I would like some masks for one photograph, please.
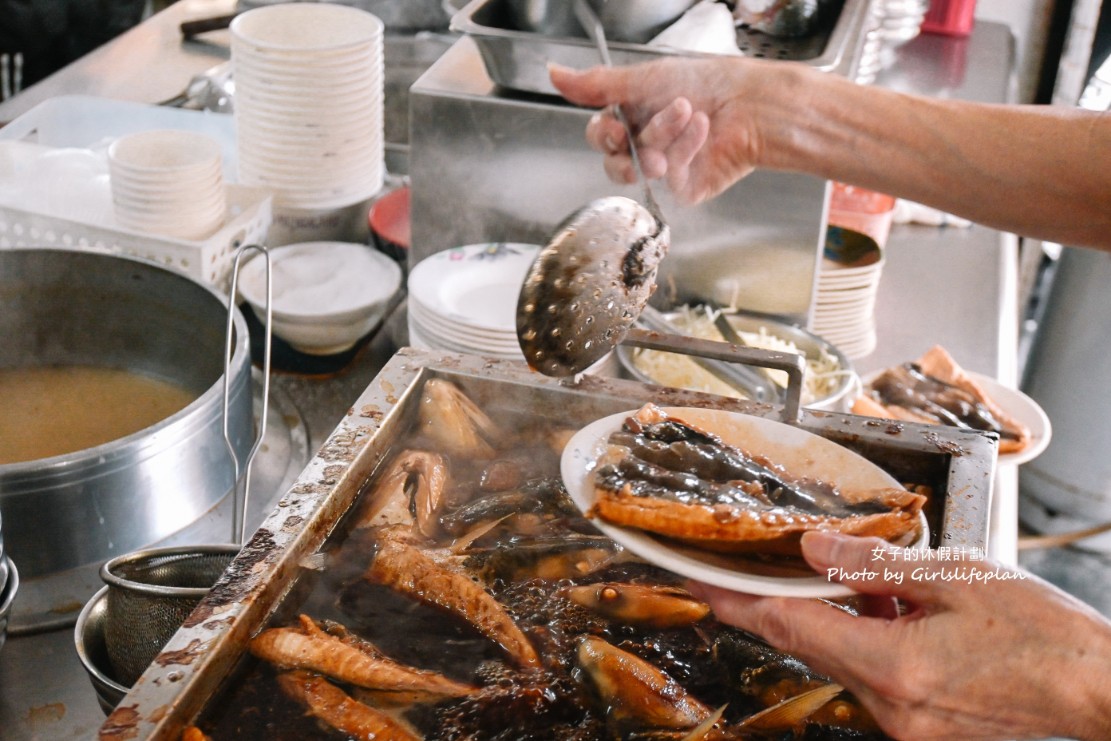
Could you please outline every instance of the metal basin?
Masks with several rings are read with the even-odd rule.
[[[174,383],[196,396],[184,409],[137,433],[74,453],[0,466],[0,509],[6,553],[18,564],[26,587],[40,577],[99,562],[155,542],[189,525],[218,503],[234,486],[234,466],[223,439],[223,357],[227,308],[223,295],[181,274],[146,261],[105,254],[45,249],[0,249],[0,336],[5,337],[0,368],[58,365],[87,365],[125,369]],[[230,387],[229,428],[241,459],[252,441],[252,421],[249,344],[245,321],[237,310]]]
[[[763,328],[771,335],[793,343],[803,355],[811,359],[827,354],[833,358],[843,373],[831,390],[821,397],[803,402],[805,407],[812,410],[848,412],[860,386],[859,378],[854,370],[850,359],[835,346],[805,329],[773,316],[747,312],[728,314],[729,321],[737,331],[758,334]],[[655,384],[660,383],[635,363],[635,350],[628,346],[619,346],[616,351],[621,368],[628,377],[643,383]],[[678,314],[674,312],[665,315],[668,319],[675,320]]]

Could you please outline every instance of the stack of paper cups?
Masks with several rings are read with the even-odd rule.
[[[212,235],[225,221],[227,208],[219,143],[210,137],[194,132],[171,130],[151,130],[121,137],[111,144],[108,151],[110,185],[116,222],[124,228],[187,240],[202,240]]]
[[[849,358],[855,360],[869,355],[875,348],[877,339],[875,329],[874,308],[884,262],[883,253],[876,241],[864,234],[832,225],[828,230],[825,248],[817,278],[816,300],[811,313],[810,330],[835,346]]]
[[[275,194],[275,221],[284,211],[302,218],[314,215],[323,217],[366,202],[381,189],[384,175],[383,148],[384,25],[377,17],[360,9],[328,3],[289,3],[252,9],[236,17],[231,26],[231,47],[236,93],[235,119],[237,128],[238,176],[241,183],[266,188]],[[365,230],[365,210],[362,215],[362,226]]]

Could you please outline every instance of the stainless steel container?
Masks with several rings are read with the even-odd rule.
[[[180,739],[183,728],[204,708],[219,701],[224,684],[247,649],[247,642],[277,609],[296,609],[299,581],[312,571],[304,567],[337,530],[343,531],[340,521],[366,489],[368,479],[415,423],[424,384],[431,379],[450,380],[489,413],[514,410],[563,425],[580,425],[651,401],[664,405],[711,407],[776,418],[783,410],[767,405],[590,376],[574,385],[533,372],[520,363],[447,353],[433,353],[404,349],[395,356],[362,394],[295,483],[210,592],[141,677],[103,728],[101,738]],[[972,431],[913,424],[888,425],[869,418],[804,410],[798,422],[800,427],[840,443],[873,460],[899,480],[926,484],[932,491],[927,509],[933,546],[984,548],[995,459],[995,440]]]
[[[20,582],[19,573],[13,561],[6,556],[0,556],[0,563],[3,567],[3,579],[0,579],[0,607],[0,648],[2,648],[5,642],[15,597],[19,589]]]
[[[611,41],[644,43],[679,18],[696,0],[590,0],[590,4],[598,15],[607,36]],[[515,29],[550,36],[586,37],[585,33],[574,12],[574,3],[567,0],[502,0],[508,19]]]
[[[77,655],[93,686],[100,707],[106,715],[112,712],[126,694],[128,688],[113,677],[105,642],[105,628],[107,620],[107,596],[109,587],[105,586],[98,591],[82,610],[76,622],[74,636]]]
[[[125,369],[169,381],[197,395],[188,406],[151,427],[111,442],[65,455],[0,466],[0,499],[6,551],[19,565],[27,592],[46,578],[154,543],[194,522],[232,490],[235,473],[222,435],[223,359],[227,304],[222,294],[179,273],[147,261],[90,252],[31,248],[0,250],[0,336],[5,337],[0,367],[12,368],[54,365],[86,365]],[[230,428],[237,449],[245,452],[253,440],[248,335],[245,320],[236,312],[234,353],[231,361]]]
[[[410,93],[412,212],[412,244],[409,255],[410,267],[431,254],[456,246],[493,240],[545,244],[556,226],[570,213],[592,199],[614,195],[641,196],[635,186],[617,186],[605,176],[600,156],[587,145],[583,132],[592,112],[548,96],[528,95],[506,90],[492,82],[473,38],[460,39],[413,86]],[[714,200],[691,207],[678,204],[664,188],[655,191],[672,231],[672,246],[657,278],[666,304],[712,300],[719,304],[779,315],[804,325],[808,321],[820,251],[824,242],[827,181],[802,174],[759,171],[740,181]]]
[[[811,399],[803,398],[803,404],[807,409],[840,412],[849,412],[853,398],[860,388],[860,382],[850,360],[838,349],[807,330],[773,317],[746,313],[726,314],[731,325],[738,331],[757,334],[764,330],[771,336],[791,342],[807,359],[815,359],[825,354],[834,359],[841,374],[832,389],[820,398]],[[619,346],[615,352],[622,369],[627,376],[642,383],[660,383],[639,367],[636,362],[636,350],[627,346]],[[669,314],[668,318],[674,320],[676,314]]]
[[[528,3],[517,0],[473,0],[452,18],[451,28],[475,40],[491,78],[500,85],[516,90],[558,95],[548,78],[547,65],[553,62],[577,68],[594,67],[598,62],[596,49],[583,32],[573,32],[569,16],[570,0],[553,3]],[[834,13],[824,14],[822,23],[809,35],[796,38],[778,38],[742,27],[737,30],[737,47],[748,56],[799,62],[815,68],[851,77],[867,31],[877,23],[868,0],[844,0]],[[611,40],[610,51],[614,65],[630,64],[678,54],[675,50],[645,43],[669,17],[677,18],[692,3],[669,0],[665,2],[594,3]],[[637,12],[653,21],[638,29],[621,16]]]
[[[558,223],[591,199],[615,195],[640,196],[636,187],[615,185],[604,173],[600,157],[585,141],[584,130],[593,111],[569,105],[555,94],[547,75],[549,61],[580,68],[598,64],[597,50],[587,38],[559,37],[518,30],[508,16],[508,0],[473,0],[453,17],[453,29],[464,34],[410,89],[411,176],[413,225],[410,267],[431,254],[460,245],[492,241],[546,243]],[[804,325],[809,321],[820,252],[825,241],[827,181],[803,174],[759,171],[728,188],[720,197],[693,207],[677,203],[664,188],[656,192],[672,231],[672,246],[658,278],[666,304],[712,300],[717,303],[780,316]],[[845,0],[820,31],[804,39],[778,39],[738,29],[738,41],[750,56],[794,61],[852,80],[869,23],[874,23],[868,0]],[[672,50],[644,44],[615,42],[610,46],[614,64],[629,64],[677,54]]]

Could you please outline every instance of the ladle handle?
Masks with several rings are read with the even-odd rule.
[[[574,9],[577,19],[597,47],[603,66],[613,67],[603,25],[593,9],[586,0],[574,0]],[[648,180],[645,176],[631,127],[620,106],[616,103],[612,108],[614,116],[624,128],[629,145],[630,156],[642,187],[647,208],[659,222],[663,222],[662,214],[650,188]]]
[[[228,297],[228,313],[225,338],[223,404],[223,430],[224,440],[234,465],[234,499],[233,506],[232,543],[242,545],[245,538],[246,516],[249,500],[251,466],[265,436],[268,412],[272,335],[272,265],[268,249],[264,245],[251,244],[241,246],[235,255]],[[265,310],[262,406],[257,434],[244,462],[241,462],[231,439],[229,426],[230,366],[234,348],[234,323],[238,278],[243,255],[250,250],[259,251],[266,263],[266,295]],[[240,497],[240,485],[243,491]]]
[[[749,347],[741,347],[730,343],[665,333],[635,327],[630,329],[620,344],[652,350],[670,352],[725,362],[752,365],[783,371],[788,375],[788,384],[782,407],[782,421],[789,424],[797,424],[799,420],[803,379],[806,363],[805,357],[798,354],[772,351]]]

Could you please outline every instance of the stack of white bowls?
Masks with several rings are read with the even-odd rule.
[[[876,348],[876,336],[874,316],[875,302],[884,263],[882,251],[875,241],[865,235],[836,227],[830,227],[826,248],[817,277],[817,292],[810,323],[810,330],[838,348],[848,358],[857,359],[867,356]]]
[[[266,188],[274,192],[275,222],[287,213],[302,219],[321,219],[365,203],[382,188],[384,174],[383,153],[384,25],[375,15],[350,7],[328,3],[288,3],[252,9],[237,16],[231,25],[231,51],[236,90],[235,118],[237,129],[238,176],[241,183]],[[366,230],[366,209],[361,214],[362,229]]]
[[[488,243],[454,248],[432,255],[416,265],[408,277],[408,324],[410,345],[422,349],[441,350],[506,359],[524,360],[516,334],[516,308],[521,286],[539,250],[539,245],[509,243]]]
[[[212,235],[225,221],[227,210],[220,145],[215,139],[200,133],[175,130],[150,130],[120,137],[108,147],[109,178],[116,224],[129,229],[188,240],[202,240]]]
[[[890,46],[896,46],[915,38],[919,33],[930,4],[929,0],[876,0],[874,8],[879,18],[879,33],[884,42]]]
[[[871,84],[880,71],[888,67],[895,60],[895,50],[918,35],[929,7],[929,0],[874,0],[871,9],[871,26],[865,34],[855,76],[858,82]]]

